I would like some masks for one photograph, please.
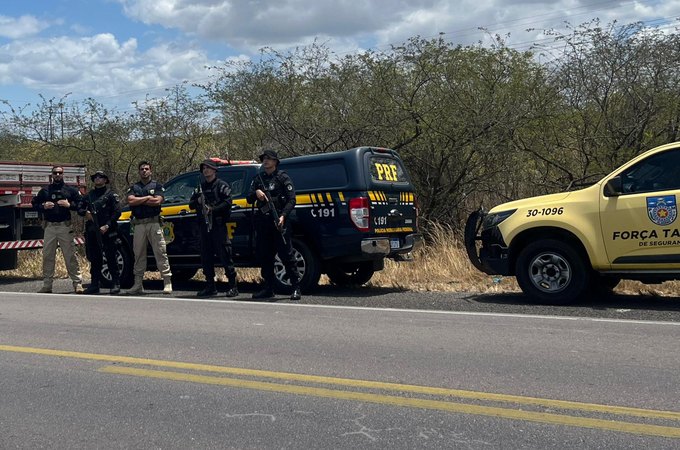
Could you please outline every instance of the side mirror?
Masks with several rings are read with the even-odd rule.
[[[623,189],[622,180],[620,176],[615,176],[607,181],[604,187],[604,195],[608,197],[613,197],[621,195],[623,193]]]

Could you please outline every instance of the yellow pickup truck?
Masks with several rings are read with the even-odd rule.
[[[475,267],[488,274],[514,275],[525,295],[539,302],[553,304],[568,304],[580,298],[590,290],[601,293],[612,290],[621,279],[633,279],[648,283],[657,283],[667,280],[680,279],[680,223],[677,219],[677,198],[680,194],[680,141],[652,149],[632,159],[590,187],[576,191],[534,197],[501,204],[488,211],[480,210],[469,215],[465,229],[465,243],[468,256]]]

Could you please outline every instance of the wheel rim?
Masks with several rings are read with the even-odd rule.
[[[530,279],[536,288],[543,292],[550,293],[556,293],[562,291],[569,285],[572,275],[572,270],[568,261],[562,256],[557,253],[542,253],[534,257],[529,267],[529,275]]]
[[[285,267],[277,254],[275,259],[274,266],[274,272],[275,276],[281,283],[285,285],[290,286],[290,281],[286,275]],[[293,257],[294,265],[296,266],[298,274],[301,281],[304,276],[306,268],[306,263],[304,258],[300,252],[295,248],[293,248]]]

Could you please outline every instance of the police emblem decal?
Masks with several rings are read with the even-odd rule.
[[[677,216],[677,207],[675,195],[667,195],[669,196],[651,197],[646,197],[648,216],[651,221],[657,225],[664,226],[672,224],[675,220]]]

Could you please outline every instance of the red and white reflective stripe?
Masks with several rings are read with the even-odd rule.
[[[0,250],[13,249],[23,249],[42,248],[44,244],[44,239],[35,239],[37,240],[32,240],[10,241],[0,242]],[[85,240],[82,236],[74,238],[74,242],[76,245],[80,245],[84,244]]]

